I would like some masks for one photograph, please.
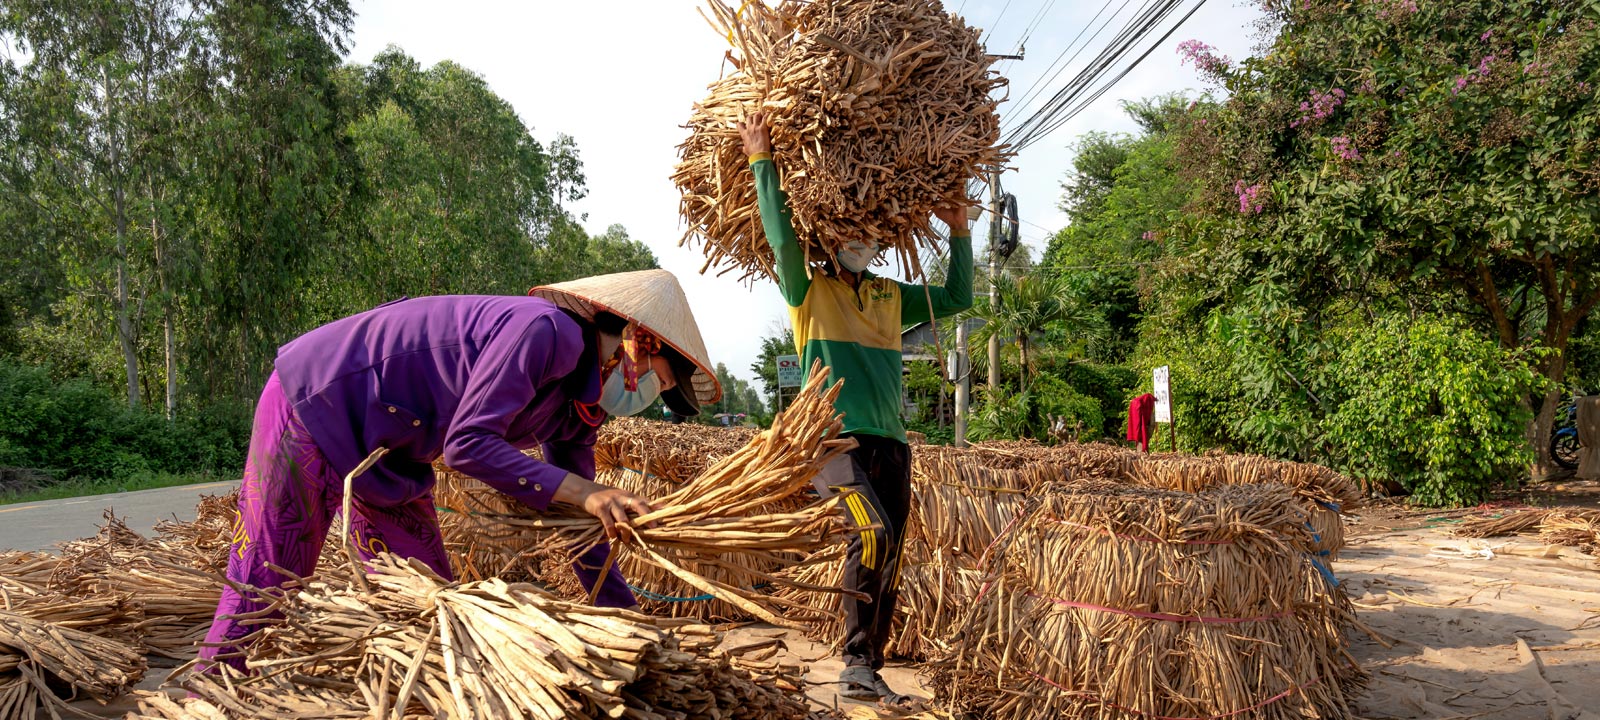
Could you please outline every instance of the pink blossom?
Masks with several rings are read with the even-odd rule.
[[[1142,234],[1141,239],[1148,241],[1152,241],[1156,239],[1156,233],[1153,231],[1147,231]]]
[[[1177,52],[1184,57],[1180,63],[1185,64],[1193,63],[1203,76],[1219,84],[1226,81],[1232,60],[1226,56],[1214,54],[1214,48],[1203,42],[1196,39],[1192,39],[1180,43],[1177,48]]]
[[[1330,139],[1330,146],[1332,151],[1342,159],[1347,160],[1355,160],[1360,158],[1360,154],[1354,143],[1348,137],[1342,136],[1338,136]]]
[[[1492,38],[1493,34],[1493,30],[1491,29],[1486,31],[1480,35],[1480,42],[1486,42]]]
[[[1376,0],[1375,4],[1379,6],[1377,14],[1380,19],[1387,20],[1393,19],[1398,21],[1418,12],[1419,8],[1415,0]]]
[[[1263,186],[1259,183],[1246,187],[1241,179],[1237,182],[1234,189],[1239,201],[1239,213],[1244,214],[1259,214],[1263,208],[1263,201],[1259,198]]]
[[[1453,95],[1459,94],[1467,85],[1470,79],[1466,76],[1462,76],[1457,79],[1452,90]]]
[[[1483,76],[1489,75],[1492,63],[1496,60],[1496,56],[1491,54],[1486,56],[1481,59],[1477,69],[1477,73]]]
[[[1342,104],[1346,96],[1345,90],[1334,88],[1329,93],[1313,91],[1310,102],[1300,102],[1301,116],[1290,123],[1290,128],[1296,128],[1322,120],[1332,115],[1333,111]]]

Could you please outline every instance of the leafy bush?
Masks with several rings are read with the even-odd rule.
[[[1137,354],[1134,369],[1139,378],[1136,393],[1151,392],[1153,368],[1169,365],[1173,408],[1180,449],[1196,452],[1212,449],[1239,452],[1243,451],[1264,452],[1241,435],[1240,428],[1254,418],[1259,406],[1247,397],[1232,355],[1224,343],[1209,333],[1191,331],[1151,334],[1144,339]]]
[[[1077,394],[1091,398],[1097,403],[1101,420],[1098,424],[1084,426],[1083,440],[1094,440],[1103,437],[1121,437],[1125,429],[1128,403],[1139,384],[1139,373],[1132,368],[1121,365],[1096,363],[1073,359],[1062,353],[1042,353],[1036,365],[1040,379],[1049,376],[1062,380]]]
[[[1029,388],[1022,393],[1012,393],[1003,389],[993,392],[983,390],[983,400],[974,413],[969,433],[974,440],[998,440],[1028,438],[1044,441],[1052,440],[1054,425],[1059,422],[1068,435],[1081,439],[1097,439],[1105,422],[1099,401],[1077,391],[1064,379],[1051,375],[1040,375],[1033,378]]]
[[[102,480],[170,473],[235,472],[242,466],[251,428],[248,405],[216,405],[173,421],[152,413],[129,410],[116,398],[82,377],[54,383],[47,369],[0,358],[0,466],[27,468],[46,474],[53,482],[87,479]]]
[[[906,424],[907,430],[920,433],[924,435],[928,444],[935,445],[952,445],[954,441],[954,428],[951,424],[941,428],[936,422],[921,422],[913,421]]]
[[[1395,317],[1347,333],[1332,380],[1345,394],[1325,424],[1328,441],[1337,454],[1335,461],[1346,471],[1369,481],[1394,481],[1409,491],[1413,502],[1429,506],[1470,504],[1481,501],[1495,481],[1519,476],[1518,468],[1533,460],[1524,436],[1531,414],[1523,401],[1539,380],[1524,357],[1506,351],[1458,323],[1427,316],[1411,322]]]

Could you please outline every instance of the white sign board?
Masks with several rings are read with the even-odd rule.
[[[1168,366],[1163,366],[1153,369],[1153,394],[1155,398],[1154,421],[1158,423],[1171,423],[1171,413],[1170,371]]]
[[[802,387],[804,380],[804,376],[798,355],[785,355],[776,357],[778,384],[779,388]]]

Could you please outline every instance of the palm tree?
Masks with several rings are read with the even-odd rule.
[[[1061,324],[1067,326],[1073,334],[1087,341],[1098,339],[1103,333],[1103,318],[1085,303],[1075,291],[1058,277],[1036,272],[1013,276],[1003,272],[994,280],[1000,300],[997,308],[982,300],[968,313],[986,322],[973,339],[978,343],[987,342],[989,337],[996,336],[1007,342],[1015,342],[1019,349],[1022,378],[1021,386],[1025,389],[1028,374],[1032,369],[1030,353],[1034,337],[1054,325]]]

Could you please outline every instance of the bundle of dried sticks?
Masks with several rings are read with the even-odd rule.
[[[946,11],[938,0],[783,0],[777,3],[709,1],[709,23],[734,46],[735,71],[710,86],[710,96],[695,106],[673,179],[682,193],[681,211],[690,226],[683,243],[704,242],[707,266],[739,271],[745,278],[773,273],[773,256],[763,233],[753,182],[736,124],[755,110],[768,113],[778,168],[801,245],[813,262],[829,259],[850,240],[871,240],[897,252],[909,276],[915,267],[919,244],[931,247],[937,235],[930,227],[930,211],[942,205],[966,203],[965,182],[999,169],[1007,156],[999,146],[998,90],[1006,82],[990,69],[993,58],[985,53],[977,31]]]

